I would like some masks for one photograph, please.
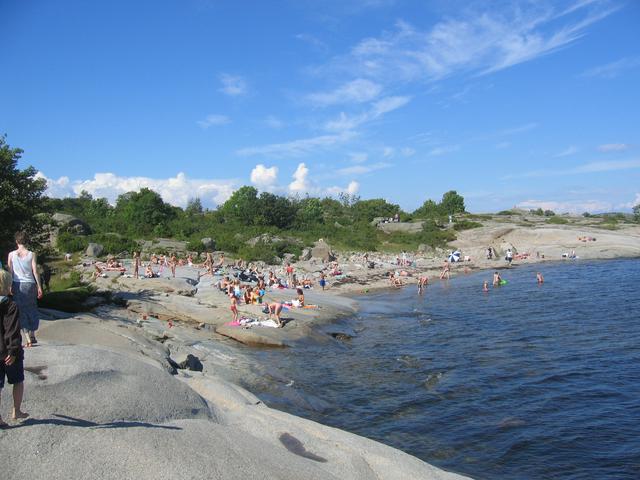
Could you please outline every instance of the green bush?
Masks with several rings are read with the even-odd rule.
[[[513,215],[517,213],[511,210],[503,210],[498,212],[497,215],[504,216]]]
[[[118,234],[112,233],[104,233],[102,234],[97,234],[89,236],[90,242],[101,244],[104,248],[104,254],[110,254],[115,255],[125,251],[130,253],[138,249],[138,244],[134,239],[123,237]]]
[[[546,222],[546,223],[551,224],[566,224],[570,223],[564,218],[556,216],[551,216],[553,217],[548,218]]]
[[[57,238],[56,243],[56,248],[61,252],[77,252],[85,250],[87,248],[88,242],[87,237],[74,235],[68,232],[60,232]]]

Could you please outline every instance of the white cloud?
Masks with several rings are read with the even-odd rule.
[[[479,3],[481,9],[472,7],[464,9],[456,15],[447,17],[428,30],[422,30],[402,21],[397,22],[394,30],[373,38],[366,38],[353,47],[348,55],[336,58],[326,67],[330,70],[346,71],[361,77],[391,82],[429,80],[437,80],[453,74],[469,72],[481,75],[497,71],[550,54],[573,43],[585,35],[589,26],[611,14],[619,7],[609,8],[606,1],[576,2],[569,8],[562,9],[556,2],[514,2],[505,8],[490,9],[486,3]]]
[[[384,158],[389,158],[393,157],[395,153],[395,149],[392,147],[384,147],[382,153]]]
[[[224,115],[215,114],[211,114],[206,116],[204,120],[201,120],[196,123],[202,128],[207,129],[213,126],[218,126],[225,125],[231,122],[230,118]]]
[[[527,200],[517,204],[516,207],[523,209],[536,209],[540,208],[544,210],[551,210],[557,213],[567,213],[580,214],[586,212],[595,213],[613,211],[613,204],[606,202],[596,200],[578,201],[556,201],[534,200]]]
[[[336,196],[342,193],[346,193],[350,195],[356,195],[360,188],[360,184],[356,181],[351,181],[346,188],[344,188],[337,186],[328,187],[324,193],[332,196]]]
[[[382,90],[382,86],[369,80],[359,78],[342,85],[333,91],[327,92],[319,92],[310,94],[306,97],[308,101],[317,106],[324,107],[339,104],[362,103],[370,101],[378,97]]]
[[[630,147],[630,145],[621,143],[615,143],[611,144],[604,144],[597,147],[597,149],[601,152],[607,153],[612,152],[616,152],[628,150]]]
[[[240,76],[224,73],[219,75],[219,79],[222,85],[219,91],[229,96],[241,96],[246,94],[248,89],[246,80]]]
[[[393,166],[391,164],[383,162],[378,162],[378,163],[366,165],[366,164],[355,165],[337,170],[336,174],[343,175],[360,175],[372,172],[378,170]]]
[[[594,77],[606,79],[612,79],[617,77],[625,71],[640,66],[640,57],[627,57],[607,64],[594,67],[583,72],[580,76],[585,77]]]
[[[368,111],[355,116],[349,116],[342,111],[337,118],[327,122],[324,127],[326,130],[331,131],[343,132],[353,130],[359,126],[368,122],[381,118],[384,114],[388,113],[405,105],[410,101],[410,97],[402,96],[393,96],[384,98],[373,103]]]
[[[251,172],[250,177],[250,181],[259,188],[265,190],[270,190],[275,186],[277,182],[278,168],[275,166],[269,168],[262,164],[258,164]]]
[[[578,152],[578,148],[574,146],[570,146],[553,156],[556,157],[564,157],[573,155]]]
[[[163,179],[144,177],[124,177],[109,173],[96,173],[92,179],[70,181],[67,177],[62,177],[57,180],[48,178],[43,174],[39,172],[40,178],[47,179],[47,195],[54,197],[78,196],[83,190],[98,198],[105,198],[113,205],[120,194],[139,190],[146,187],[158,192],[165,201],[173,205],[185,207],[189,199],[199,197],[205,205],[213,206],[225,202],[239,183],[233,180],[193,179],[189,178],[183,173],[179,173],[174,177]]]
[[[292,194],[303,193],[308,193],[311,189],[311,184],[308,178],[309,170],[304,163],[300,163],[297,168],[293,175],[293,181],[289,185],[289,190]]]
[[[242,156],[252,156],[259,155],[277,157],[297,157],[306,155],[316,152],[321,149],[327,149],[346,142],[354,137],[356,133],[347,131],[337,134],[319,136],[295,140],[288,142],[271,144],[260,146],[242,148],[236,151],[236,154]]]
[[[451,145],[449,146],[442,146],[436,147],[430,150],[428,154],[430,156],[440,156],[457,151],[459,150],[459,146],[455,145]]]

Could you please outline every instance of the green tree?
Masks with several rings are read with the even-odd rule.
[[[234,192],[228,200],[220,207],[220,212],[226,222],[237,222],[246,225],[253,225],[258,212],[259,203],[258,198],[258,192],[256,188],[248,186],[244,186]]]
[[[196,196],[196,198],[188,200],[187,205],[185,209],[185,213],[190,216],[202,214],[203,212],[203,207],[200,198]]]
[[[360,200],[354,203],[351,208],[356,220],[369,222],[378,217],[391,217],[400,211],[399,205],[389,203],[384,199],[380,199]]]
[[[454,190],[450,190],[444,194],[440,203],[439,208],[443,214],[448,215],[459,213],[464,213],[465,209],[464,198],[460,195]]]
[[[119,196],[116,202],[114,213],[116,227],[119,232],[127,232],[133,235],[140,235],[145,236],[151,234],[152,232],[159,233],[165,236],[169,234],[164,228],[169,221],[175,217],[175,211],[171,206],[163,201],[161,196],[156,192],[147,188],[143,188],[138,192],[128,192]]]
[[[633,212],[635,221],[639,223],[640,223],[640,203],[633,207]]]
[[[435,218],[441,215],[438,206],[436,202],[428,198],[421,207],[414,211],[413,215],[420,218]]]
[[[317,198],[308,197],[300,201],[297,207],[297,223],[303,227],[307,227],[318,224],[323,223],[324,215],[323,203]],[[341,210],[340,203],[334,200],[335,204],[331,204]]]
[[[46,186],[46,180],[36,177],[36,170],[30,166],[23,170],[17,169],[17,163],[24,151],[18,148],[11,148],[6,142],[6,136],[0,136],[0,253],[3,260],[14,245],[14,233],[19,230],[25,230],[32,240],[32,248],[37,244],[38,234],[42,234],[43,217],[35,214],[41,213],[45,210],[46,200],[43,196]]]
[[[254,223],[258,225],[273,226],[284,229],[290,226],[293,222],[295,218],[296,210],[293,204],[288,198],[272,194],[267,192],[262,192],[258,200],[259,206],[257,211],[255,212]]]

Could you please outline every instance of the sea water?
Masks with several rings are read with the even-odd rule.
[[[581,261],[518,267],[500,271],[508,284],[482,292],[483,279],[492,282],[490,270],[433,282],[421,296],[414,286],[360,297],[361,309],[356,317],[344,320],[340,327],[357,333],[351,340],[301,348],[255,352],[264,368],[261,381],[252,389],[271,406],[383,442],[440,467],[480,479],[640,479],[640,259],[627,259],[611,261]],[[535,283],[538,270],[546,277],[543,286]]]

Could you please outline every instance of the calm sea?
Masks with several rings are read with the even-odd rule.
[[[481,479],[639,479],[640,471],[640,259],[608,261],[571,261],[561,264],[517,267],[501,273],[509,284],[482,293],[482,280],[490,280],[491,272],[476,273],[432,284],[420,297],[414,287],[362,297],[360,314],[338,325],[357,334],[352,340],[307,348],[255,352],[264,368],[253,390],[271,406],[380,441],[403,450],[440,467]],[[545,284],[536,285],[535,271],[543,272]]]

